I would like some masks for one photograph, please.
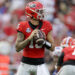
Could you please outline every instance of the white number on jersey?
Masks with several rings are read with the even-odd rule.
[[[75,48],[72,54],[73,55],[75,55]]]
[[[33,42],[33,38],[30,43],[29,48],[34,48]],[[38,46],[38,44],[35,44],[35,48],[42,48],[42,46]]]

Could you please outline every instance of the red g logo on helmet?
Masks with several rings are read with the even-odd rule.
[[[40,19],[40,20],[44,18],[43,10],[43,6],[40,2],[34,1],[29,3],[28,3],[26,7],[25,8],[25,12],[26,16],[33,17],[36,19]]]

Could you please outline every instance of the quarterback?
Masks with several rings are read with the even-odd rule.
[[[18,52],[22,50],[23,48],[23,55],[20,66],[19,67],[17,73],[17,75],[32,75],[30,74],[35,75],[50,75],[48,70],[45,64],[44,63],[44,54],[45,50],[43,49],[47,48],[52,51],[54,50],[54,42],[51,31],[52,31],[52,27],[50,23],[51,22],[49,22],[45,20],[43,20],[44,16],[44,9],[43,5],[39,2],[35,1],[28,3],[26,7],[25,8],[25,14],[28,18],[29,16],[29,21],[23,21],[18,24],[17,30],[18,34],[17,32],[16,47],[16,51]]]

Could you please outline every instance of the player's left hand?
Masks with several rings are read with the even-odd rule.
[[[42,31],[40,30],[39,29],[37,34],[35,34],[34,39],[36,44],[41,45],[43,45],[45,41],[46,37],[45,33]]]
[[[33,31],[29,37],[27,38],[30,40],[32,40],[34,36],[38,33],[38,29],[37,29],[33,30]]]

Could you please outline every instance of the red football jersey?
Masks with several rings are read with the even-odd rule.
[[[37,58],[43,58],[44,56],[44,48],[41,47],[36,45],[35,43],[34,45],[33,39],[30,43],[29,41],[29,44],[25,47],[23,51],[23,55],[24,57]],[[29,22],[27,21],[23,21],[25,22],[20,22],[18,25],[18,26],[17,30],[21,32],[25,35],[25,39],[27,39],[30,35],[33,30],[29,24]],[[51,26],[50,22],[46,21],[42,21],[42,27],[39,29],[42,30],[47,36],[48,32],[50,32],[52,30],[52,26]],[[39,26],[39,25],[38,24],[38,26]]]
[[[71,47],[67,47],[63,49],[64,55],[64,59],[63,60],[64,62],[70,60],[75,60],[75,46],[69,46]]]

